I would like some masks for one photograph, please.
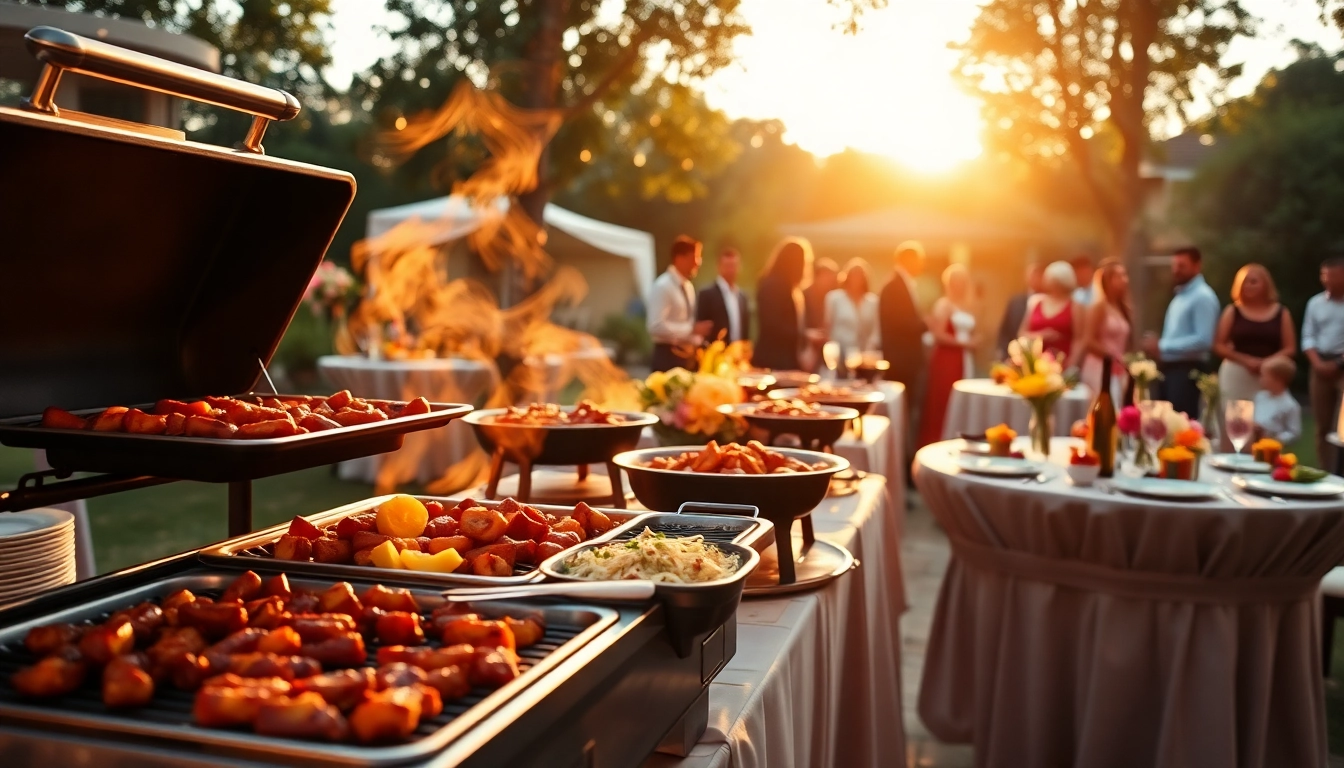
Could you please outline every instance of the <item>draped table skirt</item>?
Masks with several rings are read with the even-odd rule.
[[[1281,504],[1238,495],[1207,502],[1160,502],[1068,486],[1060,466],[1044,485],[958,473],[952,441],[929,446],[916,455],[916,485],[948,536],[954,551],[937,602],[919,695],[919,712],[930,732],[944,741],[974,743],[977,766],[1121,766],[1253,768],[1326,766],[1326,735],[1316,591],[1320,578],[1344,558],[1344,500]],[[1228,477],[1206,465],[1200,477],[1226,484]]]

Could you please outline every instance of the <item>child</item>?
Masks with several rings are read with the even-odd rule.
[[[1286,447],[1300,436],[1302,431],[1300,406],[1287,390],[1296,373],[1296,364],[1287,356],[1275,355],[1264,360],[1261,366],[1260,381],[1261,390],[1255,396],[1254,419],[1258,436],[1271,438],[1278,441]]]

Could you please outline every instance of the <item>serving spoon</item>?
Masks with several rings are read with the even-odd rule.
[[[649,599],[655,595],[655,583],[648,580],[614,580],[605,581],[562,582],[493,587],[455,589],[443,592],[443,597],[450,602],[470,602],[531,597],[549,597],[562,596],[574,598],[636,601]]]

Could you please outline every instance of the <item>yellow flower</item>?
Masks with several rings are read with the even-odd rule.
[[[1173,462],[1177,463],[1182,462],[1193,461],[1196,455],[1187,448],[1182,446],[1173,446],[1158,450],[1158,459],[1165,462]]]
[[[649,389],[660,401],[666,399],[666,386],[668,375],[666,372],[656,371],[649,374],[644,383]]]
[[[1035,398],[1047,395],[1057,391],[1057,387],[1053,385],[1048,376],[1038,374],[1033,374],[1020,378],[1009,385],[1016,394],[1025,398]]]

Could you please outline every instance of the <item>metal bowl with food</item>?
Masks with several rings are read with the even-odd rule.
[[[885,398],[885,394],[867,381],[856,379],[814,383],[800,387],[772,389],[767,396],[773,400],[787,400],[796,399],[819,404],[853,408],[863,415],[871,411],[871,407]]]
[[[523,501],[531,501],[531,470],[533,466],[575,466],[579,468],[579,480],[586,479],[588,464],[607,464],[612,484],[611,496],[597,501],[621,508],[625,506],[625,496],[619,475],[610,464],[612,456],[637,447],[643,429],[658,422],[657,415],[641,412],[605,411],[591,405],[561,406],[535,404],[526,408],[504,408],[475,411],[463,420],[471,425],[482,448],[493,456],[486,496],[496,497],[505,462],[516,464],[520,473],[518,496]],[[572,420],[581,408],[591,414],[600,414],[601,420]]]
[[[712,442],[709,446],[690,446],[644,449],[626,452],[614,457],[613,462],[625,471],[637,499],[647,508],[665,511],[677,510],[685,502],[706,502],[750,505],[760,508],[760,515],[774,524],[777,530],[776,542],[781,549],[780,576],[782,584],[794,581],[792,546],[789,532],[795,519],[802,519],[805,547],[813,540],[809,515],[826,497],[832,476],[851,467],[849,460],[832,454],[796,449],[767,449],[772,453],[808,466],[808,470],[757,474],[709,472],[661,468],[651,465],[674,460],[689,452],[699,454],[713,447],[717,450],[731,449],[732,445],[720,448]]]
[[[667,619],[669,637],[680,655],[688,655],[690,651],[686,644],[727,620],[738,608],[748,576],[760,564],[760,556],[753,548],[737,543],[705,540],[703,536],[670,537],[645,528],[628,538],[592,542],[549,558],[539,566],[548,579],[563,581],[612,580],[643,577],[654,582],[656,598],[663,604]]]
[[[798,370],[754,370],[740,373],[736,382],[749,394],[763,395],[771,389],[785,387],[800,387],[818,382],[821,378],[816,374]]]
[[[774,445],[781,435],[795,435],[803,447],[810,450],[823,450],[835,444],[843,434],[848,423],[861,415],[853,408],[783,400],[771,400],[753,403],[721,405],[718,410],[726,414],[739,414],[747,423],[749,437],[760,440],[767,445]]]

